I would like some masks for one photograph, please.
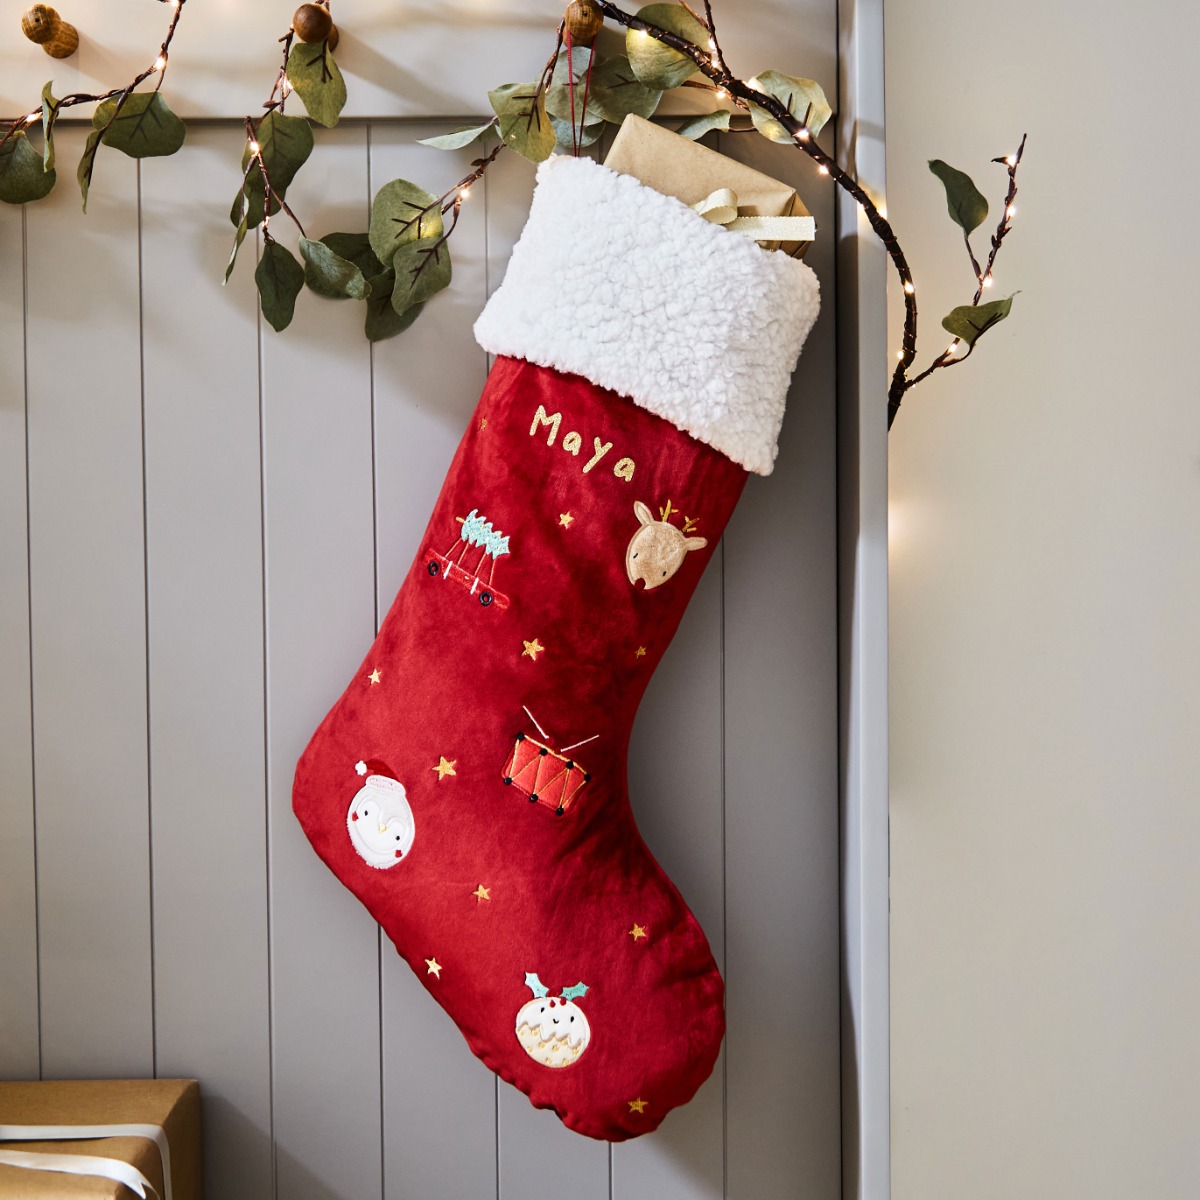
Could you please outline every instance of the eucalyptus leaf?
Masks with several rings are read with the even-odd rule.
[[[948,212],[952,219],[968,234],[981,225],[988,215],[988,201],[979,191],[970,176],[958,170],[941,160],[929,160],[929,169],[941,180],[945,189]]]
[[[573,139],[571,122],[551,115],[550,120],[556,136],[556,149],[565,152],[573,151],[576,145],[587,147],[599,140],[606,128],[603,120],[583,126],[582,130],[576,125]]]
[[[694,117],[686,121],[675,132],[680,135],[691,140],[697,140],[712,130],[727,131],[730,126],[731,113],[727,110],[717,110],[710,113]]]
[[[337,299],[345,298],[364,299],[369,295],[369,287],[362,271],[357,265],[338,254],[324,242],[301,236],[299,246],[305,263],[304,280],[308,287],[319,295]]]
[[[630,113],[647,119],[656,111],[662,96],[662,91],[638,81],[627,56],[615,56],[600,63],[593,71],[591,85],[599,114],[606,120],[619,125]]]
[[[574,47],[569,61],[565,48],[558,56],[545,97],[546,109],[549,114],[567,122],[571,120],[572,111],[571,96],[571,80],[574,79],[574,117],[577,125],[584,119],[588,124],[602,119],[594,104],[594,98],[589,93],[586,118],[583,113],[583,97],[587,73],[592,61],[592,51],[586,47]]]
[[[481,138],[496,128],[496,120],[494,119],[482,125],[458,130],[445,134],[423,139],[418,139],[418,143],[435,148],[450,150],[462,148]]]
[[[626,53],[633,72],[638,80],[649,87],[663,91],[680,86],[699,69],[692,59],[657,40],[642,30],[628,29],[626,36]],[[648,5],[638,11],[637,16],[647,22],[679,36],[703,50],[708,46],[709,32],[692,13],[679,4],[661,3]]]
[[[286,328],[293,318],[296,300],[304,284],[304,270],[291,253],[273,239],[268,239],[254,274],[263,315],[271,326],[278,332]]]
[[[971,347],[987,330],[1007,317],[1011,311],[1013,296],[979,305],[965,305],[954,308],[942,321],[943,328]]]
[[[130,93],[121,104],[121,97],[115,97],[98,104],[93,115],[93,127],[100,132],[103,143],[135,158],[172,155],[181,148],[186,136],[186,128],[183,121],[171,111],[160,92]]]
[[[422,303],[450,284],[452,274],[449,244],[440,237],[426,237],[405,244],[398,249],[392,261],[395,277],[391,303],[397,313],[402,313],[413,305]]]
[[[226,268],[223,282],[227,283],[234,269],[240,248],[247,234],[248,224],[244,215],[238,225],[235,232],[235,241]]]
[[[529,160],[538,163],[549,157],[555,149],[556,137],[546,109],[545,95],[540,91],[537,83],[503,85],[489,92],[489,99],[498,117],[501,137],[507,145]]]
[[[0,148],[0,201],[11,204],[20,204],[41,199],[49,193],[56,181],[56,171],[44,168],[43,157],[32,146],[24,130],[18,130]]]
[[[382,267],[388,266],[399,247],[423,237],[439,237],[444,229],[437,197],[407,180],[397,179],[385,184],[376,195],[371,208],[369,234],[369,242]]]
[[[312,44],[297,42],[290,51],[286,66],[286,77],[303,102],[310,117],[325,127],[335,127],[348,95],[344,79],[326,43]]]
[[[367,280],[383,272],[384,268],[371,246],[368,233],[356,233],[334,232],[319,239],[335,253],[358,267]]]
[[[818,135],[833,113],[821,85],[810,79],[789,76],[773,69],[761,73],[749,82],[751,86],[783,103],[792,116],[805,123],[812,136]],[[751,104],[750,113],[755,128],[764,136],[776,142],[792,142],[791,135],[784,126],[761,107]]]
[[[285,197],[288,187],[313,150],[314,143],[312,127],[305,118],[284,116],[273,110],[258,124],[255,135],[272,187],[271,215],[279,210],[279,198]],[[246,145],[242,158],[242,171],[250,170],[243,187],[248,197],[248,225],[252,229],[262,223],[264,213],[264,189],[261,171],[257,160],[251,165],[251,152]],[[231,210],[230,221],[236,226],[241,219],[243,191],[239,190]]]
[[[93,129],[89,133],[84,150],[77,168],[77,180],[81,190],[83,210],[86,214],[89,190],[94,170],[95,160],[101,140],[100,130]]]
[[[43,143],[43,165],[46,171],[54,170],[55,165],[54,126],[58,116],[57,100],[51,92],[53,81],[48,81],[42,89],[41,98]]]
[[[396,311],[392,303],[392,293],[395,281],[395,272],[390,269],[368,280],[371,291],[366,303],[367,311],[364,326],[365,334],[372,343],[395,336],[409,327],[424,308],[421,302],[410,306],[401,313]]]

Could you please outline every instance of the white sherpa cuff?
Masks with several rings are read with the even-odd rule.
[[[485,350],[573,373],[630,398],[753,472],[769,475],[773,466],[790,377],[819,310],[819,286],[811,268],[781,253],[765,251],[750,239],[715,226],[677,200],[586,158],[555,156],[540,164],[530,215],[502,282],[474,326],[476,339]]]

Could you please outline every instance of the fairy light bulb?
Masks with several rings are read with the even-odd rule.
[[[470,195],[470,185],[460,188],[459,195],[462,200],[466,200]]]
[[[293,86],[289,80],[285,78],[282,85],[282,93],[284,97],[290,95],[293,90]]]
[[[985,288],[989,288],[993,286],[993,280],[990,273],[982,280],[982,286]]]
[[[724,100],[729,98],[729,93],[723,88],[718,87],[715,93],[717,99]]]
[[[717,50],[717,44],[715,38],[711,37],[708,40],[708,47],[710,51],[715,53]]]
[[[160,54],[153,64],[153,70],[156,72],[162,72],[165,68],[167,61],[166,56]]]
[[[959,344],[958,338],[955,341],[951,343],[946,352],[947,355],[952,355],[956,354]]]
[[[913,295],[915,292],[915,287],[911,281],[905,281],[904,286],[904,292],[909,295]]]
[[[249,142],[249,150],[252,155],[257,155],[260,151],[260,144],[255,140],[251,139]]]
[[[828,167],[824,164],[820,164],[818,168],[819,174],[824,175],[828,175],[829,173]]]
[[[1016,160],[1015,156],[1010,154],[1005,159],[1006,164],[1010,167],[1016,167]]]
[[[797,132],[797,136],[800,140],[805,141],[809,140],[810,134],[808,127],[801,127]]]
[[[1006,210],[1006,218],[1010,220],[1015,217],[1017,210],[1015,204],[1010,204]]]
[[[41,117],[42,113],[39,111],[28,113],[24,119],[24,125],[31,125]]]

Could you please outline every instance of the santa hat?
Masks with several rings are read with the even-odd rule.
[[[393,771],[380,759],[370,759],[365,761],[360,761],[355,764],[355,769],[358,775],[366,777],[365,786],[372,786],[405,794],[405,790]]]

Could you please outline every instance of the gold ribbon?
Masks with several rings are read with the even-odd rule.
[[[801,242],[815,240],[815,219],[811,216],[762,216],[740,215],[737,195],[731,188],[719,188],[690,207],[709,222],[721,225],[729,231],[748,236],[759,242]]]

